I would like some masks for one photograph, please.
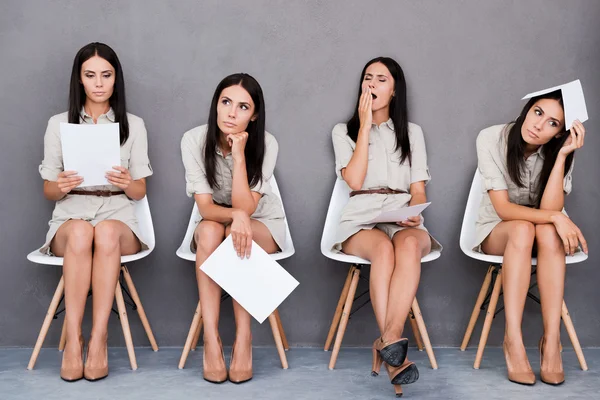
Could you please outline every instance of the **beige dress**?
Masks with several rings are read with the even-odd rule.
[[[211,189],[206,177],[203,154],[206,141],[207,125],[203,125],[192,129],[186,132],[183,137],[181,143],[182,158],[185,169],[186,189],[187,194],[190,198],[195,194],[211,194],[215,203],[227,206],[231,206],[233,171],[233,160],[231,152],[224,157],[217,145],[215,149],[216,155],[216,179],[220,188]],[[256,209],[251,218],[262,222],[269,230],[274,240],[280,249],[284,249],[286,236],[285,218],[279,197],[274,194],[268,181],[272,177],[278,153],[278,145],[274,136],[265,131],[265,152],[262,171],[262,181],[249,189],[262,194]],[[191,249],[195,253],[195,244],[192,240]],[[196,221],[196,225],[200,222],[201,218]]]
[[[134,209],[134,201],[124,194],[108,197],[73,195],[68,194],[62,199],[57,201],[49,224],[50,228],[46,236],[46,242],[39,251],[50,255],[50,244],[59,227],[65,222],[71,219],[81,219],[89,222],[94,226],[100,222],[109,219],[118,220],[126,224],[139,239],[143,249],[147,249],[147,245],[142,241]],[[141,118],[128,113],[129,133],[128,140],[120,147],[121,165],[129,170],[132,179],[136,180],[150,176],[153,172],[147,155],[147,134],[144,122]],[[67,112],[50,117],[44,139],[44,158],[39,168],[42,179],[50,181],[57,181],[59,173],[63,171],[63,163],[60,132],[60,123],[69,121]],[[118,191],[123,190],[113,185],[103,185],[76,189],[90,191],[105,190]],[[115,113],[111,110],[97,118],[97,123],[114,123]],[[93,118],[81,110],[82,123],[93,124]]]
[[[423,181],[428,182],[431,178],[428,167],[425,144],[422,130],[418,125],[409,123],[409,136],[412,158],[412,166],[409,162],[408,158],[400,165],[401,152],[395,150],[396,140],[393,123],[391,119],[378,126],[373,124],[369,136],[368,163],[367,172],[361,190],[387,188],[407,192],[398,194],[364,194],[350,197],[342,212],[340,225],[339,225],[333,250],[341,252],[342,243],[348,238],[361,230],[376,228],[382,230],[391,238],[398,232],[406,228],[393,223],[368,223],[381,213],[408,206],[411,199],[410,188],[411,183]],[[356,144],[347,134],[347,124],[338,124],[333,129],[332,136],[335,155],[336,173],[339,179],[342,179],[341,170],[347,166],[353,154]],[[440,251],[442,247],[439,242],[431,236],[432,250]],[[417,228],[427,231],[422,222]]]
[[[493,206],[488,193],[489,190],[507,190],[510,202],[515,204],[532,207],[536,204],[535,192],[544,161],[544,156],[540,148],[526,159],[525,166],[525,172],[521,179],[525,186],[521,189],[513,182],[508,173],[507,164],[507,138],[511,124],[504,124],[490,127],[483,130],[478,135],[476,144],[477,148],[478,168],[483,180],[483,195],[479,210],[476,225],[475,242],[472,249],[481,253],[481,244],[492,231],[496,225],[502,221],[496,212]],[[569,194],[572,188],[572,176],[573,164],[563,180],[564,193]]]

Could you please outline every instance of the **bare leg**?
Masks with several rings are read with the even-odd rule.
[[[106,355],[107,337],[107,326],[114,300],[116,287],[121,267],[120,259],[121,255],[128,255],[137,253],[141,247],[141,243],[126,224],[117,220],[106,220],[97,224],[94,230],[94,247],[92,275],[93,321],[91,335],[88,347],[88,355],[85,368],[100,369],[107,365]]]
[[[198,225],[195,231],[194,236],[197,247],[196,254],[196,275],[199,293],[203,326],[204,356],[204,364],[208,371],[221,371],[225,369],[224,360],[222,356],[222,345],[220,339],[218,330],[221,296],[221,288],[199,268],[222,242],[225,236],[225,228],[223,224],[212,221],[203,220]]]
[[[392,242],[386,234],[380,230],[375,228],[371,230],[361,230],[349,238],[343,243],[342,247],[343,253],[354,255],[371,261],[370,282],[370,296],[380,332],[384,333],[388,307],[390,283],[394,269],[395,260],[394,249]]]
[[[383,342],[392,342],[398,340],[402,337],[403,328],[416,295],[420,278],[421,266],[421,258],[430,252],[431,240],[427,232],[419,229],[412,228],[403,230],[396,233],[393,238],[395,258],[395,267],[390,281],[385,328],[382,336]]]
[[[482,249],[486,254],[503,255],[502,278],[503,291],[506,319],[505,336],[504,340],[509,353],[512,366],[518,371],[526,371],[530,369],[523,342],[522,331],[522,320],[525,303],[530,281],[531,267],[531,256],[535,235],[535,227],[531,222],[516,220],[514,221],[504,221],[498,224],[482,244]]]
[[[63,273],[65,285],[65,315],[66,343],[63,355],[63,368],[79,368],[83,366],[83,362],[80,345],[81,327],[87,298],[90,286],[92,267],[92,255],[93,227],[89,222],[81,220],[69,220],[60,226],[51,244],[51,249],[54,254],[60,257],[64,257],[63,268]]]
[[[236,333],[234,347],[235,358],[232,358],[230,365],[230,370],[246,371],[252,369],[252,355],[251,350],[252,344],[251,321],[251,316],[240,304],[233,300],[233,305],[236,327]],[[269,254],[274,253],[279,249],[270,232],[264,224],[256,220],[251,220],[253,241]],[[230,226],[228,226],[225,233],[226,237],[230,235]]]
[[[565,272],[566,268],[564,247],[552,223],[542,225],[536,225],[536,239],[538,250],[537,280],[540,293],[544,330],[544,341],[542,369],[551,372],[559,372],[563,371],[560,353],[560,328],[564,289]]]

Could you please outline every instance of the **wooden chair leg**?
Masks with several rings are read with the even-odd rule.
[[[274,312],[277,322],[278,327],[282,341],[284,349],[287,351],[289,350],[289,345],[283,328],[279,312],[277,309]]]
[[[429,358],[432,369],[436,370],[438,367],[436,359],[433,350],[421,312],[416,296],[412,304],[412,310],[418,327],[418,331],[422,338],[425,349]]]
[[[342,314],[342,310],[347,297],[348,292],[354,271],[357,267],[351,266],[349,270],[340,296],[328,334],[324,348],[325,351],[329,351],[337,328]]]
[[[59,344],[58,350],[61,351],[63,351],[65,347],[66,343],[66,315],[63,321],[61,334]]]
[[[359,280],[360,273],[360,269],[356,268],[352,271],[352,277],[343,308],[334,344],[333,349],[328,368],[332,371],[335,366],[347,325]]]
[[[474,364],[474,369],[479,369],[491,327],[500,293],[502,285],[502,272],[501,268],[498,272],[491,296],[490,301],[486,313],[485,321],[483,327]]]
[[[288,364],[280,332],[275,313],[272,313],[268,318],[270,323],[273,335],[277,350],[278,351],[282,366],[283,369],[288,369]]]
[[[201,304],[199,300],[197,306],[197,307],[190,327],[178,367],[179,369],[183,369],[192,346],[192,343],[196,334],[199,336],[199,332],[201,328],[199,325],[201,318]]]
[[[154,351],[158,351],[158,347],[154,336],[145,312],[141,301],[132,279],[126,266],[122,265],[122,270],[124,278],[132,298],[136,306],[137,310],[139,316],[153,350]]]
[[[137,370],[137,365],[133,343],[129,324],[124,300],[122,292],[122,287],[118,281],[115,292],[115,297],[120,320],[125,340],[130,362],[132,370]]]
[[[202,329],[202,324],[203,322],[201,314],[200,317],[197,330],[196,331],[191,347],[191,351],[195,351],[197,347],[201,333]]]
[[[414,337],[419,351],[423,351],[423,344],[421,336],[419,330],[418,325],[417,325],[413,310],[412,309],[409,318]]]
[[[465,350],[468,345],[481,310],[481,307],[487,295],[487,293],[491,283],[492,274],[495,269],[494,265],[490,265],[486,274],[478,296],[473,310],[460,348],[461,351],[465,351]]]
[[[29,370],[33,369],[46,336],[55,314],[59,304],[64,291],[64,277],[61,276],[61,278],[58,284],[48,309],[45,317],[32,354],[27,368]]]
[[[575,351],[580,364],[582,370],[587,371],[588,367],[579,341],[572,321],[568,310],[564,301],[563,300],[561,316]]]

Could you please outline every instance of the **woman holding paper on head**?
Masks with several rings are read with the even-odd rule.
[[[334,249],[371,261],[370,294],[381,336],[374,343],[373,373],[378,373],[383,359],[393,384],[407,384],[418,380],[418,370],[414,364],[406,359],[408,340],[402,337],[403,328],[419,284],[422,258],[433,249],[441,251],[441,245],[428,234],[421,215],[414,215],[403,221],[373,222],[381,213],[426,203],[425,185],[431,179],[428,167],[423,132],[419,126],[407,121],[406,81],[400,65],[391,58],[379,57],[368,62],[361,74],[358,98],[354,114],[347,124],[337,124],[332,132],[337,176],[346,182],[352,190],[349,201],[343,209]]]
[[[527,358],[523,342],[521,327],[523,312],[530,281],[532,253],[538,253],[537,280],[541,299],[544,333],[539,343],[541,362],[541,381],[555,385],[565,381],[560,352],[560,326],[565,274],[565,255],[580,251],[579,244],[587,254],[587,244],[580,230],[564,212],[564,198],[572,189],[573,152],[584,145],[585,129],[581,122],[587,119],[582,89],[579,80],[570,83],[526,96],[529,100],[516,120],[508,124],[493,126],[482,131],[477,138],[478,168],[482,176],[486,192],[481,203],[476,228],[476,239],[474,250],[493,255],[503,255],[502,282],[506,320],[504,342],[503,346],[510,380],[517,383],[532,385],[536,379]]]
[[[107,344],[107,327],[120,271],[120,257],[138,252],[147,246],[142,242],[134,210],[133,200],[141,200],[146,194],[145,178],[152,174],[147,152],[147,135],[143,120],[126,112],[125,91],[122,69],[116,54],[109,46],[101,43],[90,43],[79,50],[74,60],[70,84],[69,111],[50,118],[44,139],[44,158],[39,168],[44,184],[44,196],[56,203],[45,244],[40,250],[64,258],[66,344],[61,367],[61,378],[67,381],[74,381],[84,377],[89,380],[97,380],[108,376]],[[106,184],[101,186],[86,186],[84,178],[77,175],[77,171],[64,171],[60,123],[73,124],[119,124],[120,158],[122,163],[106,173]],[[93,324],[84,367],[84,343],[81,326],[90,284],[92,289],[93,311]]]
[[[182,157],[186,172],[186,190],[188,195],[194,197],[201,217],[194,234],[192,249],[196,254],[196,269],[203,324],[204,351],[203,362],[203,375],[205,380],[215,383],[220,383],[228,379],[236,384],[252,379],[252,343],[250,314],[233,299],[236,329],[229,374],[227,370],[218,329],[221,293],[221,288],[199,268],[231,233],[233,244],[233,249],[239,257],[251,257],[252,240],[268,253],[273,253],[283,249],[286,235],[283,209],[278,197],[272,193],[269,181],[273,173],[278,151],[278,144],[274,137],[265,130],[265,107],[262,90],[257,81],[249,75],[241,73],[228,76],[219,83],[212,99],[208,124],[194,128],[184,134],[181,144]]]

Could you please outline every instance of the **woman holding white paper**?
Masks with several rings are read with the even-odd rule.
[[[107,326],[119,275],[121,255],[134,254],[146,247],[141,238],[132,200],[141,200],[146,194],[145,178],[152,174],[147,152],[147,133],[142,119],[126,112],[125,91],[122,69],[116,54],[109,46],[101,43],[90,43],[79,50],[74,60],[70,84],[69,111],[50,118],[44,139],[44,158],[39,170],[44,182],[44,196],[56,203],[45,244],[40,251],[64,257],[63,272],[65,287],[65,304],[66,342],[61,369],[61,378],[67,381],[75,381],[84,377],[88,380],[97,380],[108,376],[107,343]],[[113,166],[114,170],[106,172],[106,185],[86,187],[83,178],[77,175],[77,171],[64,171],[61,143],[60,122],[75,124],[119,124],[121,165]],[[91,283],[93,304],[93,324],[84,366],[84,342],[81,325]]]
[[[524,306],[530,283],[532,253],[537,253],[537,280],[541,299],[544,333],[539,343],[541,362],[541,381],[555,386],[565,381],[560,352],[560,326],[565,274],[565,255],[579,251],[578,244],[587,254],[587,244],[580,230],[564,212],[564,199],[572,187],[573,152],[584,145],[585,129],[577,118],[587,118],[587,112],[575,109],[570,116],[566,111],[570,101],[584,104],[580,83],[576,81],[559,88],[531,97],[516,120],[508,124],[493,126],[481,131],[477,139],[478,166],[486,192],[481,203],[476,228],[475,250],[494,255],[503,255],[502,282],[506,321],[503,347],[510,381],[522,384],[533,385],[536,379],[526,355],[521,328]],[[563,96],[565,89],[569,96]]]
[[[283,209],[278,197],[272,193],[269,181],[273,173],[278,151],[278,144],[274,137],[265,130],[265,108],[262,90],[257,81],[248,74],[234,74],[223,79],[217,87],[211,102],[208,124],[197,127],[185,133],[181,143],[182,157],[185,168],[186,188],[187,194],[194,197],[201,217],[194,234],[191,250],[196,252],[196,272],[200,298],[204,337],[203,376],[209,382],[220,383],[228,379],[236,384],[252,379],[252,340],[249,314],[233,299],[236,325],[236,333],[229,372],[226,368],[218,327],[220,306],[221,288],[199,268],[224,239],[231,234],[235,253],[240,257],[251,257],[252,240],[268,253],[273,253],[283,249],[286,235]]]
[[[391,221],[387,223],[371,223],[383,212],[426,203],[425,185],[430,179],[423,133],[419,126],[408,122],[405,79],[400,65],[391,58],[379,57],[368,62],[361,73],[358,99],[354,114],[347,124],[337,124],[332,132],[337,176],[346,182],[352,190],[349,201],[343,209],[334,249],[371,261],[370,294],[381,336],[374,343],[373,372],[377,374],[384,359],[393,385],[407,384],[418,380],[418,370],[414,364],[406,359],[408,340],[402,337],[403,328],[419,284],[422,258],[433,249],[441,251],[441,245],[428,234],[421,215],[415,215],[404,221]]]

